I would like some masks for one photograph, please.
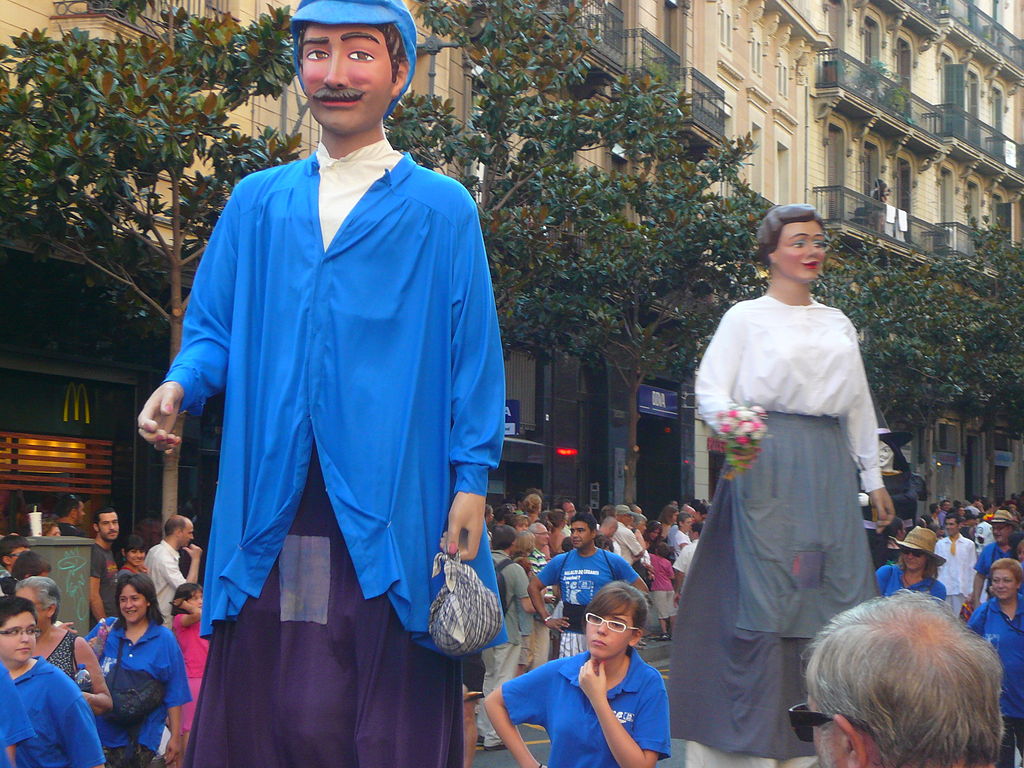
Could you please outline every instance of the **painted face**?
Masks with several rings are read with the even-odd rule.
[[[311,24],[305,30],[300,57],[304,89],[310,100],[310,111],[328,136],[354,143],[355,149],[383,138],[382,121],[390,102],[401,93],[408,69],[404,63],[399,66],[398,76],[394,78],[392,64],[383,33],[375,27],[360,25],[333,25]]]
[[[16,668],[26,664],[34,654],[35,650],[38,630],[36,622],[31,613],[25,612],[9,618],[0,628],[0,657],[7,666]]]
[[[620,656],[625,653],[627,648],[638,644],[642,634],[640,630],[634,628],[634,618],[630,612],[624,609],[598,618],[605,619],[604,623],[596,624],[592,622],[591,614],[587,616],[586,631],[587,644],[592,658],[599,661],[605,661]],[[616,622],[620,625],[625,625],[626,629],[621,632],[615,631],[608,622]]]
[[[119,597],[119,607],[121,614],[129,626],[137,626],[140,622],[148,620],[148,609],[150,605],[149,601],[132,586],[129,584],[124,586]]]
[[[993,593],[998,600],[1005,600],[1011,597],[1018,591],[1020,584],[1009,570],[1002,568],[992,570],[990,583]]]
[[[773,276],[805,284],[812,282],[820,276],[825,260],[827,244],[827,239],[821,226],[815,221],[790,223],[783,226],[776,249],[768,255]]]
[[[880,441],[878,449],[878,455],[879,463],[882,468],[886,468],[891,467],[893,459],[893,452],[890,446]]]

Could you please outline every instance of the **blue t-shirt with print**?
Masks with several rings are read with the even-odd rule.
[[[636,571],[620,556],[598,548],[591,556],[583,557],[575,550],[555,556],[538,574],[539,580],[546,586],[551,586],[557,583],[560,589],[563,601],[577,605],[587,605],[599,589],[611,581],[622,580],[632,583],[638,578]]]
[[[608,746],[595,711],[578,682],[580,670],[591,654],[584,653],[551,661],[532,671],[502,684],[502,696],[513,724],[528,723],[545,727],[551,742],[548,768],[617,768],[618,764]],[[667,693],[662,675],[642,660],[637,652],[630,651],[630,663],[626,675],[620,684],[608,691],[608,699],[615,716],[641,749],[657,752],[660,760],[669,757],[671,753]]]
[[[1010,619],[1001,611],[997,597],[987,601],[971,615],[967,626],[991,643],[997,652],[1003,665],[1003,677],[1000,709],[1005,716],[1024,719],[1024,603],[1019,596],[1014,619]]]

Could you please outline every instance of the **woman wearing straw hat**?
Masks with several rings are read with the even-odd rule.
[[[937,579],[938,567],[945,563],[945,559],[935,554],[936,534],[928,528],[919,526],[912,529],[898,546],[901,551],[896,565],[888,564],[881,567],[875,572],[879,590],[882,596],[889,596],[900,590],[918,591],[927,593],[941,600],[945,600],[947,592],[945,586]]]

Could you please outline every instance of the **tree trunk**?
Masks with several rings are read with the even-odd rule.
[[[179,469],[180,445],[163,454],[161,516],[164,521],[178,513]],[[169,271],[169,279],[172,297],[169,324],[170,336],[169,359],[172,363],[180,349],[182,341],[183,323],[181,266],[173,267]],[[174,435],[182,436],[186,417],[180,413],[173,428]]]
[[[627,451],[625,469],[624,497],[627,504],[636,504],[637,479],[636,474],[639,460],[638,429],[639,414],[638,409],[638,394],[640,385],[643,379],[643,374],[635,369],[627,380],[630,386],[630,397],[628,405],[628,416]]]

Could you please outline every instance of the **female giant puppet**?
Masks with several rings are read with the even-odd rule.
[[[196,412],[213,393],[226,392],[220,471],[206,571],[203,634],[212,634],[209,660],[186,762],[198,768],[265,766],[269,768],[454,768],[462,765],[462,706],[458,663],[432,650],[428,630],[432,560],[445,527],[492,590],[496,587],[491,557],[480,548],[488,469],[497,465],[501,450],[504,377],[496,314],[475,202],[458,182],[422,168],[387,143],[382,124],[413,76],[417,28],[402,0],[302,0],[292,22],[298,75],[322,130],[320,148],[306,159],[250,175],[235,188],[208,244],[191,295],[180,354],[138,419],[141,435],[162,450],[180,443],[170,431],[179,408]]]
[[[822,220],[811,205],[788,205],[771,208],[758,229],[758,254],[770,270],[769,290],[761,298],[736,304],[724,316],[701,362],[695,386],[701,417],[714,429],[720,413],[736,405],[761,406],[769,412],[762,452],[749,470],[721,483],[684,588],[673,652],[671,684],[673,737],[688,739],[688,766],[750,766],[813,755],[813,746],[796,740],[787,723],[786,710],[805,699],[799,656],[805,644],[835,614],[877,593],[857,498],[857,475],[883,520],[893,513],[878,468],[876,422],[854,328],[842,312],[814,301],[809,290],[824,265],[826,244]]]

